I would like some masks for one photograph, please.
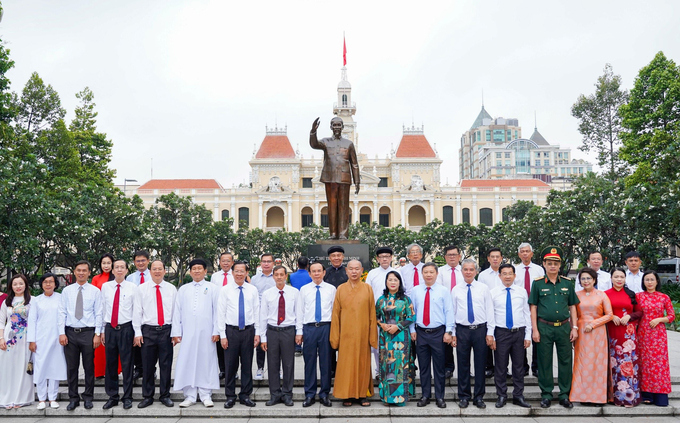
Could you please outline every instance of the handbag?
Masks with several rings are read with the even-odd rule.
[[[33,353],[31,353],[28,364],[27,365],[26,373],[30,375],[33,375],[34,371],[33,366]]]

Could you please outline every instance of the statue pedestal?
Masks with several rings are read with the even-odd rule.
[[[367,244],[363,244],[356,240],[317,240],[316,244],[312,244],[307,247],[307,257],[312,261],[322,263],[326,267],[331,266],[327,251],[332,246],[341,246],[345,251],[343,264],[347,264],[350,260],[357,259],[362,263],[365,272],[372,269],[370,252]]]

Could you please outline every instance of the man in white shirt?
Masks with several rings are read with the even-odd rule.
[[[409,245],[407,248],[408,263],[399,269],[400,274],[401,274],[405,292],[408,297],[414,286],[417,286],[423,283],[422,272],[423,262],[422,264],[423,250],[421,246],[415,243]]]
[[[329,340],[333,305],[335,297],[336,289],[333,285],[323,281],[325,270],[321,263],[317,262],[310,264],[309,271],[312,282],[305,285],[301,288],[296,305],[296,344],[303,344],[303,356],[305,365],[304,376],[305,399],[302,407],[308,407],[314,404],[317,387],[317,357],[319,363],[320,379],[319,401],[326,407],[333,406],[328,396],[331,388],[332,352]]]
[[[640,255],[637,251],[631,251],[625,255],[625,262],[627,267],[626,276],[626,286],[634,292],[637,293],[645,291],[642,281],[643,272],[641,270],[642,261]]]
[[[473,405],[479,408],[486,408],[483,398],[485,393],[485,379],[484,372],[487,350],[494,345],[494,338],[495,320],[493,304],[488,287],[475,279],[477,272],[477,263],[471,259],[467,259],[462,262],[463,283],[457,285],[451,292],[455,322],[454,334],[452,344],[456,349],[458,365],[458,395],[460,399],[459,407],[465,409],[472,398]],[[470,381],[470,366],[471,352],[474,352],[475,384],[473,397],[471,390]]]
[[[600,269],[603,263],[603,259],[602,255],[599,251],[595,251],[588,254],[587,265],[597,272],[597,282],[596,289],[603,291],[605,291],[612,288],[611,277],[609,273]],[[584,289],[583,288],[580,283],[580,278],[578,275],[575,286],[575,291],[577,292]]]
[[[273,255],[269,253],[265,253],[260,258],[261,272],[252,277],[250,284],[257,288],[259,296],[258,299],[260,301],[264,292],[276,285],[273,275],[274,259]],[[260,345],[257,349],[256,359],[257,363],[257,370],[254,379],[257,380],[262,380],[264,376],[264,365],[266,358],[266,353]]]
[[[494,333],[495,343],[495,381],[497,397],[496,408],[503,408],[507,401],[507,374],[509,359],[512,358],[513,396],[513,404],[526,408],[530,408],[524,397],[524,365],[525,351],[531,344],[531,317],[527,291],[516,283],[515,267],[506,263],[499,267],[502,285],[492,289],[490,293],[493,301],[495,312],[494,318],[496,325]]]
[[[293,406],[292,392],[294,380],[296,317],[296,312],[295,308],[299,291],[286,283],[287,272],[285,268],[281,265],[274,267],[273,272],[276,286],[268,290],[263,294],[260,306],[260,337],[263,350],[267,352],[268,376],[269,383],[270,399],[265,405],[270,406],[283,402],[287,406]],[[281,385],[279,372],[282,367],[283,373],[283,386]]]
[[[151,275],[148,269],[150,254],[145,250],[136,250],[133,256],[134,264],[136,268],[135,272],[127,276],[126,280],[133,283],[138,286],[146,282],[151,280]],[[143,376],[143,370],[141,354],[141,348],[137,347],[133,347],[133,359],[135,371],[134,372],[133,379],[137,379]]]
[[[379,266],[368,272],[366,281],[372,288],[374,295],[375,303],[382,296],[386,286],[385,285],[386,277],[388,273],[395,270],[391,266],[393,255],[393,250],[389,247],[381,247],[376,250],[376,256]],[[379,350],[372,348],[373,355],[376,363],[375,377],[379,377],[379,370],[380,366],[379,357]]]
[[[144,370],[142,388],[143,400],[138,404],[138,408],[145,408],[154,403],[155,377],[156,362],[158,362],[160,372],[159,397],[160,402],[167,407],[173,407],[174,403],[170,398],[171,373],[173,358],[173,345],[171,336],[171,327],[174,305],[177,289],[174,285],[163,280],[165,275],[165,267],[162,261],[156,260],[151,263],[151,276],[153,283],[147,283],[139,286],[135,298],[133,313],[133,326],[135,333],[135,345],[141,347]]]
[[[490,267],[479,273],[478,281],[486,285],[489,290],[501,285],[499,274],[499,268],[503,261],[502,251],[498,248],[494,247],[487,251],[487,259],[488,260]],[[491,349],[488,349],[486,357],[485,376],[489,378],[493,377],[494,371],[494,366],[493,353]]]
[[[534,253],[531,245],[525,242],[520,244],[518,248],[518,253],[521,263],[516,265],[516,274],[514,283],[519,286],[525,289],[528,298],[530,294],[532,285],[534,280],[545,275],[544,269],[540,266],[532,262]],[[529,366],[527,354],[527,350],[524,350],[524,375],[528,376],[530,367],[534,375],[537,375],[537,348],[535,343],[532,343],[532,359],[531,366]]]
[[[233,258],[233,254],[229,252],[223,252],[219,258],[219,262],[220,270],[211,274],[211,282],[217,286],[220,287],[224,286],[233,281],[232,268],[234,260]],[[216,343],[219,369],[219,378],[223,379],[225,376],[224,351],[221,346],[220,342]]]
[[[444,257],[446,261],[446,265],[439,267],[437,282],[450,290],[452,290],[458,283],[462,283],[463,279],[460,266],[461,254],[460,248],[454,245],[450,245],[444,248]],[[449,344],[444,343],[444,353],[446,362],[445,367],[445,378],[448,379],[452,377],[455,370],[453,347]]]
[[[101,289],[102,299],[104,329],[102,331],[106,357],[105,389],[109,398],[102,408],[106,410],[118,405],[119,399],[118,363],[120,359],[123,379],[123,403],[124,409],[130,409],[132,405],[133,373],[134,368],[132,353],[134,334],[132,323],[134,300],[136,293],[136,285],[124,279],[127,273],[127,263],[123,260],[116,260],[113,264],[113,272],[115,280],[104,283]]]
[[[259,345],[260,341],[259,330],[260,320],[260,308],[259,295],[256,287],[245,282],[247,272],[245,263],[237,260],[233,266],[234,283],[222,288],[219,294],[217,318],[217,324],[220,336],[220,341],[225,352],[225,366],[227,371],[225,377],[225,393],[227,400],[224,405],[225,408],[232,408],[235,404],[237,396],[235,390],[235,375],[240,363],[242,368],[241,377],[241,386],[239,396],[239,403],[251,407],[257,405],[250,398],[253,389],[252,372],[253,349]]]

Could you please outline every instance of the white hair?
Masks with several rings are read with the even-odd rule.
[[[527,246],[533,253],[533,249],[532,247],[529,243],[525,242],[523,243],[521,243],[518,247],[518,254],[522,248],[526,248]]]

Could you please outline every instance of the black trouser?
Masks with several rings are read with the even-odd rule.
[[[499,397],[507,397],[507,370],[510,358],[512,363],[513,398],[523,397],[524,385],[524,350],[525,327],[517,328],[513,331],[506,328],[496,327],[495,331],[496,349],[494,354],[496,363],[494,376],[496,388],[496,392]]]
[[[67,366],[67,373],[69,397],[71,401],[76,401],[80,399],[78,392],[78,377],[81,354],[83,362],[85,385],[85,389],[82,396],[83,400],[88,401],[93,401],[94,383],[94,350],[93,346],[94,328],[77,328],[65,327],[65,333],[68,339],[68,343],[64,348],[64,353]]]
[[[536,343],[532,341],[532,358],[531,365],[530,367],[533,374],[537,374],[537,345]],[[528,352],[528,349],[525,349],[524,356],[524,372],[527,373],[529,369],[529,365],[527,356]]]
[[[294,382],[295,340],[295,326],[289,326],[283,327],[268,325],[267,330],[267,358],[269,387],[271,399],[292,399],[292,390]],[[281,385],[279,375],[279,370],[282,366],[283,372],[283,385]]]
[[[303,355],[305,366],[304,372],[305,376],[304,383],[305,397],[315,398],[317,386],[317,356],[319,365],[320,377],[320,381],[319,398],[325,398],[329,396],[331,385],[331,358],[333,350],[331,349],[329,340],[330,330],[330,322],[323,322],[316,324],[305,324],[303,327]]]
[[[253,390],[252,370],[253,350],[255,331],[254,325],[246,326],[244,330],[239,330],[237,326],[226,325],[226,338],[228,341],[228,347],[224,350],[226,375],[225,376],[225,393],[227,400],[236,399],[236,394],[235,389],[236,385],[235,381],[235,377],[239,367],[239,361],[241,366],[241,389],[239,395],[239,399],[244,399],[249,398]]]
[[[259,369],[263,369],[264,367],[265,362],[266,358],[266,352],[262,349],[260,344],[256,349],[256,356],[257,368]]]
[[[143,374],[143,360],[141,354],[141,347],[132,346],[132,351],[134,370]]]
[[[445,333],[445,326],[429,329],[422,328],[416,325],[416,348],[418,359],[422,393],[422,398],[431,398],[431,392],[432,368],[434,372],[435,399],[443,399],[445,392],[445,372],[444,368],[445,364],[443,337]]]
[[[218,341],[216,344],[216,348],[218,360],[219,372],[224,373],[225,371],[225,363],[224,361],[225,357],[224,350],[221,345],[221,342]]]
[[[491,350],[491,348],[487,346],[487,350],[486,361],[485,370],[489,370],[494,371],[495,368],[494,363],[494,357],[493,350]]]
[[[110,399],[118,401],[120,398],[119,394],[118,361],[120,357],[123,380],[123,400],[127,399],[132,400],[133,378],[134,365],[132,354],[132,344],[134,340],[134,331],[131,321],[117,326],[113,328],[110,323],[106,323],[105,334],[105,349],[106,359],[105,390]]]
[[[452,372],[455,371],[455,365],[453,351],[453,347],[449,344],[444,343],[445,367],[445,371],[450,372],[448,371]]]
[[[471,400],[470,365],[471,351],[474,351],[474,369],[475,379],[474,400],[482,400],[485,393],[485,377],[484,373],[487,353],[486,336],[487,327],[485,323],[480,325],[470,326],[456,325],[457,347],[456,349],[458,362],[458,395],[460,399]]]
[[[154,377],[157,361],[160,369],[160,383],[159,390],[161,399],[170,397],[171,376],[173,357],[173,348],[171,334],[171,324],[162,326],[142,325],[142,329],[143,343],[141,349],[143,364],[143,387],[142,391],[144,399],[153,399],[155,390],[155,379]]]

